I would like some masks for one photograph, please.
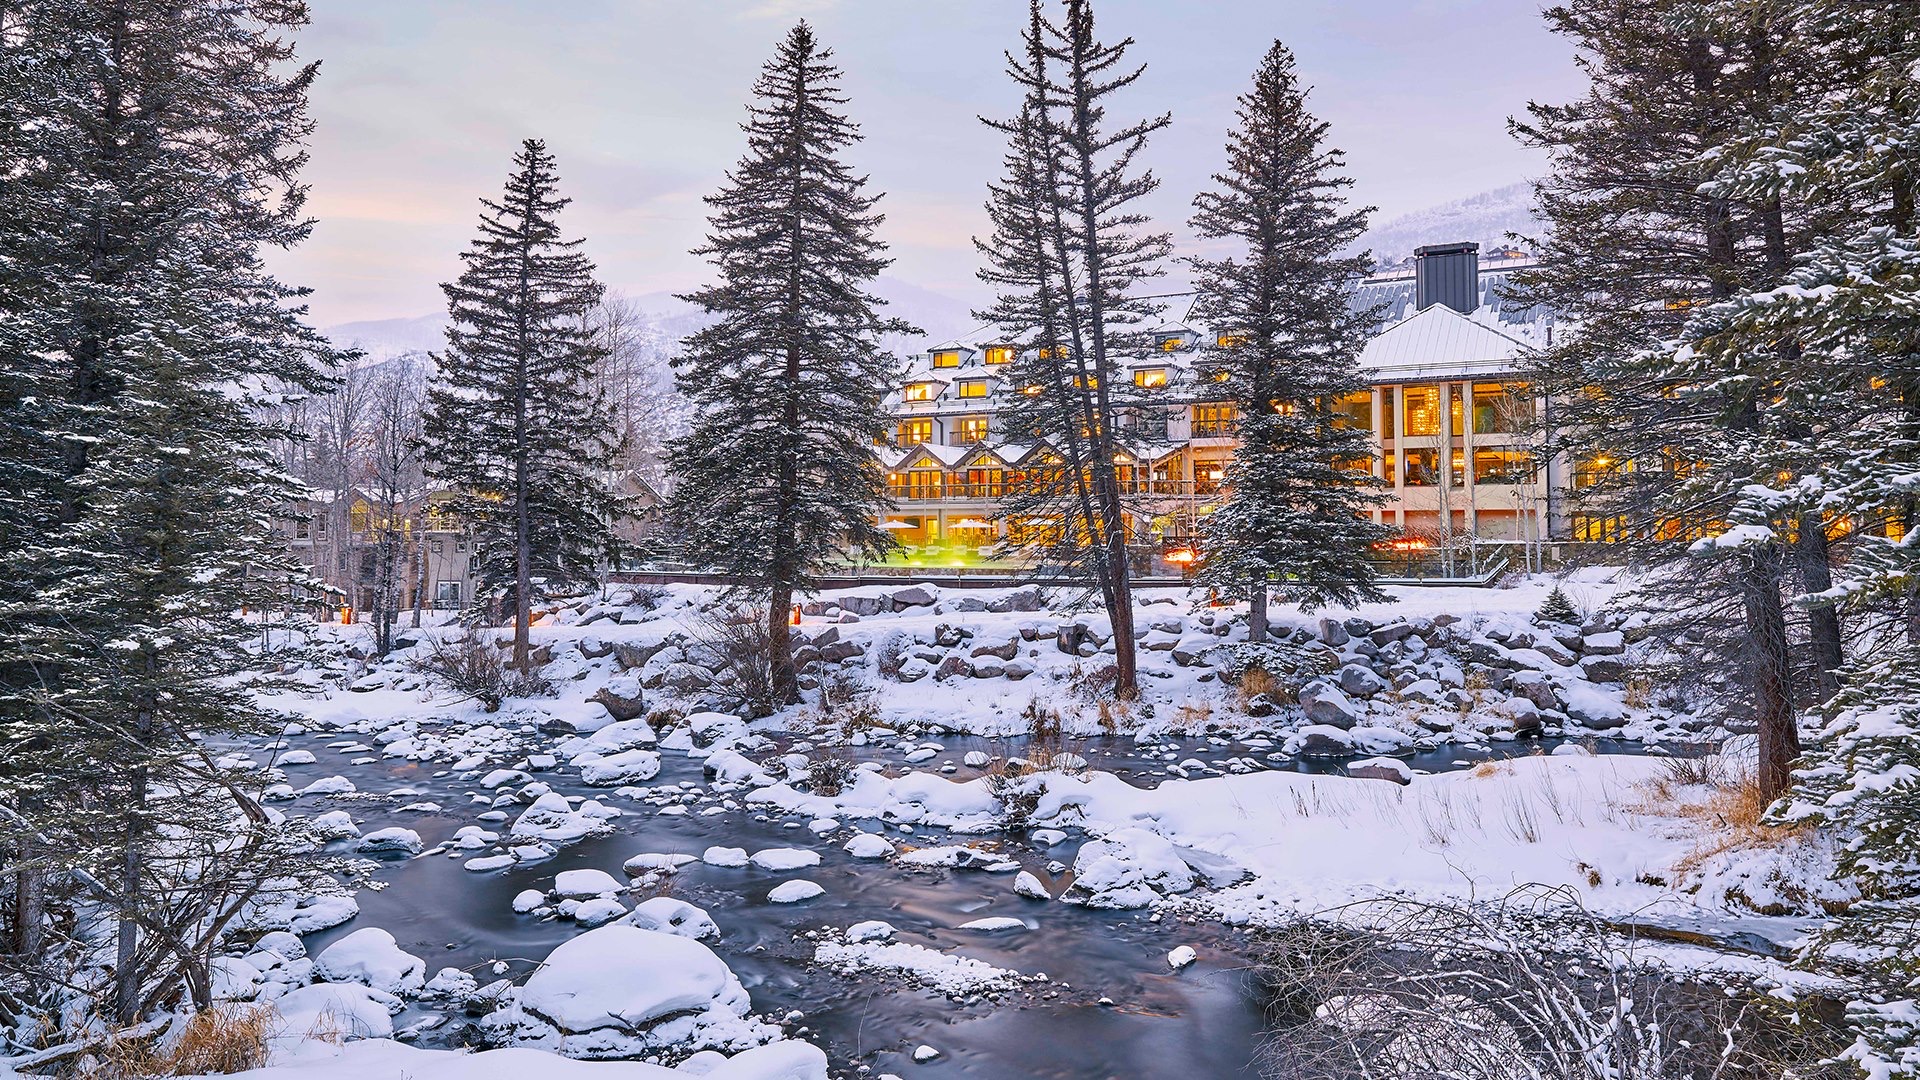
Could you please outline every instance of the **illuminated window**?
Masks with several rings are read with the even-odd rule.
[[[1231,436],[1235,430],[1237,415],[1236,406],[1226,403],[1197,404],[1193,408],[1192,437],[1199,438]]]
[[[1235,348],[1245,344],[1248,339],[1245,334],[1224,333],[1217,336],[1216,345],[1221,348]]]
[[[1175,352],[1183,350],[1187,346],[1185,335],[1165,335],[1157,341],[1157,347],[1164,352]]]
[[[963,444],[977,443],[987,438],[989,431],[989,420],[985,417],[966,417],[959,420],[956,435],[956,442]]]
[[[1383,423],[1380,435],[1382,439],[1391,439],[1395,437],[1397,412],[1396,391],[1394,387],[1382,387],[1379,391],[1382,403],[1381,414]],[[1385,475],[1394,475],[1390,467]]]
[[[1363,391],[1344,396],[1336,400],[1333,411],[1334,426],[1344,429],[1372,430],[1372,395],[1370,391]]]
[[[369,509],[365,503],[355,503],[349,510],[349,526],[351,531],[358,532],[364,532],[369,529],[371,521]]]
[[[1573,485],[1575,489],[1590,488],[1607,480],[1620,470],[1620,462],[1608,455],[1603,454],[1590,457],[1577,463],[1574,470]]]
[[[1475,484],[1523,484],[1530,480],[1532,469],[1531,455],[1527,451],[1512,449],[1484,449],[1475,447],[1473,474]]]
[[[1133,377],[1134,384],[1139,387],[1148,388],[1164,387],[1167,383],[1167,368],[1149,368],[1135,371]]]
[[[995,345],[987,347],[984,351],[984,363],[988,365],[999,365],[1009,363],[1013,360],[1015,351],[1012,346],[1004,345]]]
[[[1617,542],[1626,536],[1625,517],[1576,513],[1571,515],[1570,521],[1573,540],[1581,542]]]
[[[1465,400],[1464,385],[1456,384],[1451,387],[1449,411],[1450,415],[1450,422],[1449,433],[1457,439],[1465,430]]]
[[[936,395],[936,384],[923,382],[908,384],[903,387],[902,395],[903,401],[931,401]]]
[[[1074,379],[1074,387],[1081,389],[1091,389],[1098,387],[1098,376],[1076,376]]]
[[[907,471],[906,498],[920,500],[937,499],[941,497],[944,477],[939,470],[931,468],[918,468]]]
[[[1066,358],[1067,349],[1063,346],[1039,348],[1036,352],[1038,359],[1047,360]]]
[[[983,398],[988,396],[988,381],[983,379],[968,379],[957,382],[957,397],[962,398]]]
[[[1004,494],[1006,489],[1004,469],[991,467],[978,467],[967,470],[964,494],[976,497],[997,497]]]
[[[1409,436],[1430,436],[1439,434],[1440,423],[1439,400],[1439,388],[1435,386],[1409,386],[1401,388],[1400,393],[1404,419],[1403,432]]]
[[[1474,434],[1513,433],[1523,430],[1531,414],[1531,401],[1525,384],[1497,384],[1479,383],[1473,385],[1473,430]]]
[[[1405,464],[1404,483],[1408,486],[1436,486],[1439,481],[1439,464],[1437,451],[1430,450],[1409,450],[1405,452]]]
[[[932,363],[934,368],[954,368],[960,366],[962,356],[961,350],[937,350],[932,353]]]
[[[904,420],[899,423],[896,433],[896,444],[903,446],[911,446],[929,442],[932,437],[932,421],[928,419],[917,419],[915,420]]]
[[[1195,486],[1194,490],[1196,495],[1209,495],[1219,493],[1225,473],[1225,463],[1218,461],[1195,461],[1194,466]]]
[[[1021,392],[1027,396],[1036,396],[1042,393],[1043,387],[1037,384],[1032,384],[1023,387]]]

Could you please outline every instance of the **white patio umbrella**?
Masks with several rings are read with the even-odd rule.
[[[956,522],[951,523],[950,527],[958,529],[970,529],[981,530],[995,528],[991,523],[973,518],[964,518]]]
[[[878,527],[887,530],[912,530],[919,527],[901,521],[889,519],[880,523]]]

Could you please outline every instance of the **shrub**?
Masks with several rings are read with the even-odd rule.
[[[521,672],[512,667],[499,648],[477,632],[454,638],[429,638],[422,653],[410,662],[415,670],[436,678],[464,696],[479,701],[488,712],[496,712],[507,697],[546,696],[555,692],[552,683],[536,671]]]
[[[1227,650],[1227,677],[1236,684],[1245,686],[1250,676],[1257,672],[1264,680],[1258,693],[1266,693],[1272,700],[1295,703],[1298,693],[1307,683],[1336,671],[1340,663],[1338,654],[1322,645],[1266,642],[1236,644]]]
[[[693,635],[718,673],[726,675],[740,707],[754,717],[769,716],[779,703],[774,698],[774,654],[765,611],[756,607],[706,613],[692,628]]]
[[[1535,614],[1536,621],[1547,623],[1580,623],[1580,615],[1572,601],[1557,582]]]
[[[835,796],[841,794],[852,782],[857,774],[857,766],[852,760],[827,750],[822,750],[808,764],[806,782],[810,793],[825,796]]]

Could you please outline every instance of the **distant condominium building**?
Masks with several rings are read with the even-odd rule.
[[[1384,312],[1380,327],[1357,358],[1371,388],[1336,404],[1348,423],[1372,433],[1372,474],[1383,481],[1384,502],[1372,515],[1397,529],[1399,550],[1537,549],[1581,525],[1563,519],[1559,496],[1569,477],[1563,462],[1540,459],[1538,425],[1548,407],[1525,383],[1526,360],[1553,332],[1549,313],[1516,308],[1498,295],[1509,273],[1531,264],[1523,254],[1504,253],[1481,264],[1477,244],[1463,243],[1421,248],[1410,269],[1381,273],[1356,283],[1355,307]],[[880,522],[907,548],[907,560],[933,565],[962,564],[1047,523],[1017,521],[1001,511],[1006,494],[1058,460],[1052,448],[1003,429],[1002,412],[1022,389],[1005,378],[1018,347],[989,339],[943,342],[914,357],[887,403],[894,419],[890,437],[878,451],[896,507]],[[1220,503],[1228,463],[1237,444],[1237,414],[1194,369],[1200,346],[1214,330],[1176,322],[1154,331],[1155,351],[1127,362],[1124,374],[1136,391],[1128,443],[1138,457],[1121,462],[1122,481],[1140,509],[1128,525],[1140,570],[1173,573],[1194,557],[1198,523]]]

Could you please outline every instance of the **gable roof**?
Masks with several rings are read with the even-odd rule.
[[[1371,376],[1384,381],[1398,381],[1510,373],[1534,350],[1525,342],[1439,303],[1417,312],[1370,339],[1359,355],[1358,365]]]

